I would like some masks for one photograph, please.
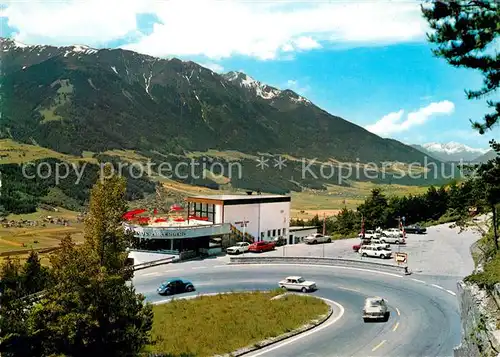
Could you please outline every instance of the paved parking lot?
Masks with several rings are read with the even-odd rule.
[[[471,273],[474,267],[469,246],[481,237],[477,231],[469,229],[459,234],[459,228],[451,228],[449,223],[428,228],[427,233],[422,235],[412,234],[407,234],[406,245],[391,245],[393,253],[399,251],[408,253],[408,265],[411,271],[421,274],[445,276],[461,278]],[[363,258],[351,249],[354,244],[359,243],[359,239],[347,239],[325,244],[309,245],[301,244],[279,247],[274,251],[260,254],[267,256],[302,256],[333,257],[381,261],[377,258]]]

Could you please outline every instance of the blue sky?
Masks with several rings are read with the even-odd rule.
[[[237,1],[199,1],[191,0],[162,2],[149,0],[91,1],[86,2],[62,2],[10,3],[3,12],[3,35],[27,44],[48,44],[59,45],[86,44],[93,47],[121,47],[160,57],[176,57],[197,62],[220,72],[241,70],[259,81],[281,88],[291,88],[332,114],[340,116],[384,137],[391,137],[407,143],[449,142],[454,141],[476,148],[488,148],[489,139],[500,137],[500,128],[481,136],[471,129],[469,119],[481,119],[487,109],[485,100],[468,101],[463,90],[480,88],[482,77],[474,71],[450,67],[444,60],[433,57],[430,46],[425,39],[427,25],[420,15],[419,2],[399,1],[343,1],[298,3],[289,1],[252,3]]]

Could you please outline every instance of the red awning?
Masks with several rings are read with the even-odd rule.
[[[186,220],[183,218],[175,218],[174,221],[178,222],[182,222]]]
[[[163,222],[167,222],[167,219],[163,218],[159,218],[155,220],[156,223]]]
[[[129,211],[125,213],[122,217],[125,218],[132,218],[137,215],[148,211],[144,209],[137,209],[135,210]]]
[[[175,204],[171,206],[170,209],[172,211],[180,211],[184,209],[180,206],[176,204]]]

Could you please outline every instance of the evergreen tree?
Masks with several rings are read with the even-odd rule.
[[[500,203],[500,145],[494,141],[490,142],[492,148],[499,154],[494,159],[490,160],[486,163],[480,165],[478,169],[479,179],[483,184],[485,189],[484,194],[485,199],[493,214],[493,231],[495,247],[497,251],[499,250],[498,235],[498,212],[497,207]]]
[[[27,303],[22,299],[23,295],[22,278],[21,267],[19,259],[11,259],[8,256],[2,265],[0,272],[0,354],[5,357],[16,356],[30,356],[30,344],[28,340],[28,335],[26,323],[26,314]]]
[[[422,4],[422,13],[434,32],[428,35],[428,40],[438,46],[433,51],[436,56],[444,58],[450,64],[454,66],[475,69],[481,72],[484,78],[483,88],[475,91],[466,91],[468,99],[479,99],[498,90],[500,78],[500,57],[496,49],[498,38],[500,34],[500,6],[498,2],[487,0],[459,0],[457,1],[435,1],[430,6]],[[492,128],[499,120],[500,110],[500,102],[488,101],[488,106],[492,108],[493,112],[485,115],[483,122],[474,122],[473,126],[482,134],[487,130]]]
[[[366,224],[366,229],[372,228],[374,229],[380,226],[384,226],[388,223],[390,224],[394,222],[388,222],[388,218],[387,213],[388,204],[387,199],[380,189],[376,188],[372,190],[371,195],[365,202],[358,207],[358,211],[364,216]],[[392,221],[392,217],[389,221]]]
[[[34,294],[43,290],[48,286],[49,282],[49,273],[47,268],[42,266],[37,252],[32,250],[29,255],[24,265],[22,272],[22,281],[23,291],[25,295]]]
[[[133,286],[126,281],[131,277],[131,272],[125,263],[127,242],[128,238],[123,231],[121,224],[121,218],[126,209],[124,179],[115,175],[109,178],[108,166],[102,179],[96,183],[92,190],[85,230],[85,242],[83,246],[76,246],[69,236],[61,241],[61,249],[51,257],[53,284],[46,292],[42,300],[30,311],[29,322],[33,335],[32,346],[38,356],[64,355],[69,357],[98,356],[136,356],[149,341],[153,315],[151,306],[144,303],[144,297],[136,294]]]

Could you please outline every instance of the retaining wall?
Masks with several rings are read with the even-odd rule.
[[[500,356],[500,332],[496,327],[497,318],[493,315],[499,315],[500,311],[491,297],[487,292],[478,288],[477,286],[460,281],[458,284],[458,292],[457,296],[459,302],[462,327],[462,340],[460,345],[454,349],[454,357],[495,357]],[[500,285],[496,285],[496,295],[500,292]]]
[[[366,260],[356,260],[337,258],[305,257],[270,257],[266,256],[258,257],[253,257],[244,256],[240,257],[230,257],[230,264],[293,264],[316,265],[323,265],[347,267],[363,269],[367,269],[387,272],[399,274],[405,274],[405,266],[375,262]]]

